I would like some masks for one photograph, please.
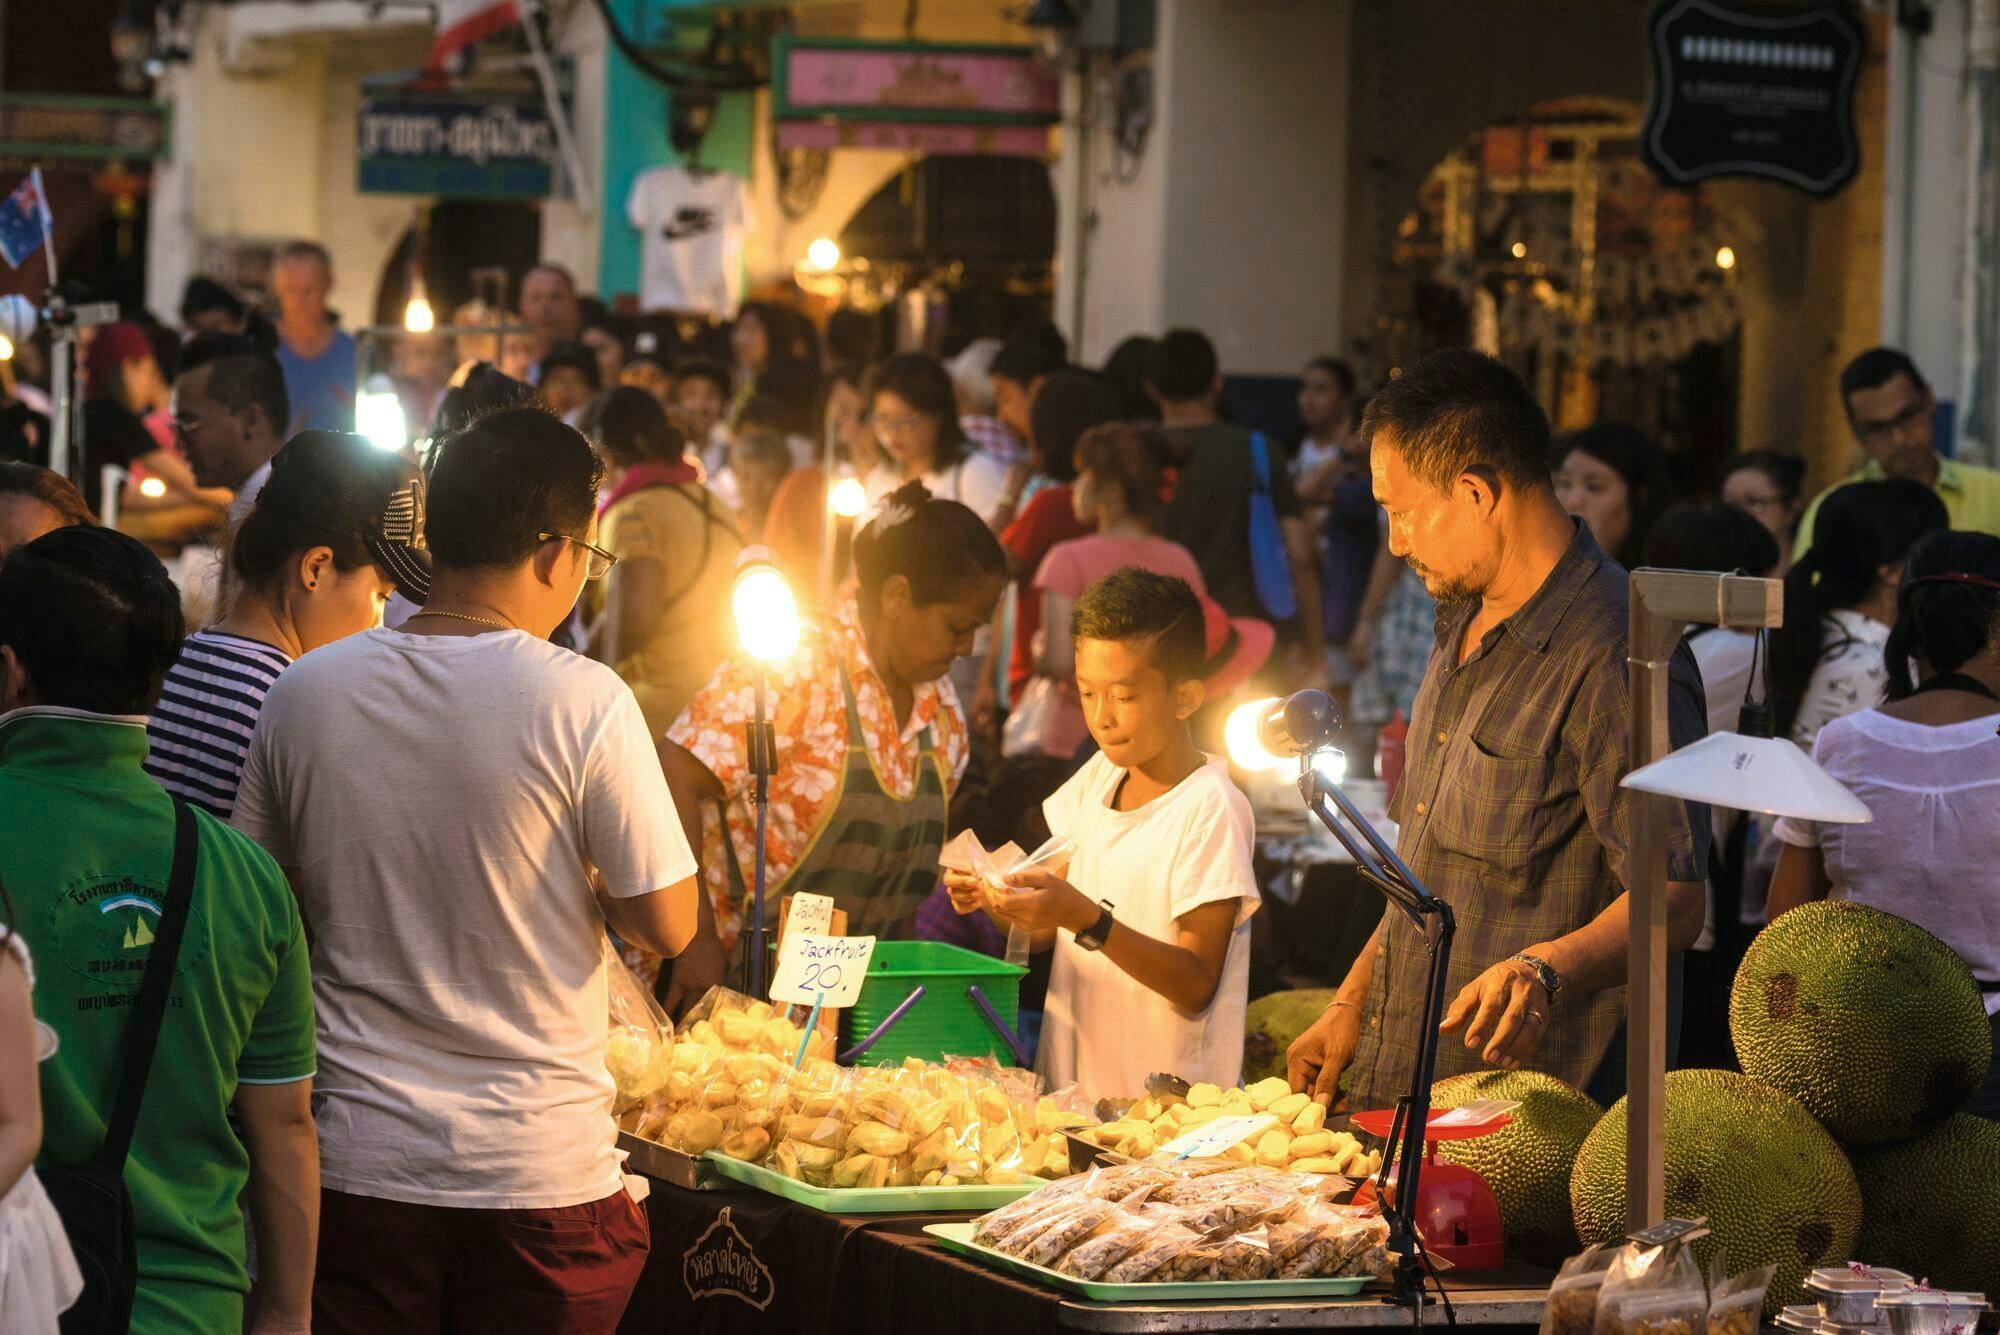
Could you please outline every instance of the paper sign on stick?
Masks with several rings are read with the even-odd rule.
[[[827,1008],[849,1008],[857,1001],[876,940],[873,936],[834,937],[789,930],[779,952],[770,991],[771,1002],[781,1005],[822,1005]]]

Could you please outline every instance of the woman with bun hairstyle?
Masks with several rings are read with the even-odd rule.
[[[912,482],[890,493],[854,541],[855,586],[833,613],[808,621],[792,660],[770,671],[767,704],[775,735],[775,773],[769,784],[766,906],[775,928],[775,904],[793,886],[831,895],[848,916],[849,934],[910,938],[916,910],[937,883],[948,798],[963,775],[968,756],[967,721],[947,674],[990,618],[1008,574],[1004,553],[981,516]],[[676,963],[666,1002],[675,1011],[744,966],[735,947],[746,924],[757,828],[743,725],[752,719],[759,664],[732,657],[674,723],[659,750],[690,844],[700,850],[706,889],[701,932]]]
[[[1768,900],[1772,919],[1801,904],[1827,898],[1866,904],[1910,920],[1940,938],[1963,958],[1980,988],[2000,1056],[2000,894],[1991,871],[2000,857],[2000,745],[1994,729],[2000,710],[2000,538],[1978,533],[1936,530],[1914,542],[1903,565],[1895,619],[1886,644],[1888,702],[1830,721],[1818,732],[1813,759],[1870,807],[1873,822],[1846,826],[1786,818],[1775,825],[1781,851]],[[1965,1111],[2000,1119],[2000,1061],[1995,1061]],[[1817,539],[1811,553],[1827,550]]]
[[[230,547],[227,612],[218,623],[185,639],[148,724],[147,771],[169,791],[226,820],[233,810],[245,755],[266,694],[284,668],[314,648],[382,624],[383,609],[393,593],[420,604],[428,593],[429,561],[422,549],[422,487],[413,465],[354,434],[308,429],[297,434],[274,456],[269,479],[234,534]]]

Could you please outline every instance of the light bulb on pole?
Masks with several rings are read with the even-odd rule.
[[[404,328],[411,334],[426,334],[432,332],[435,327],[435,317],[433,309],[420,288],[409,300],[404,315]]]
[[[754,780],[753,799],[757,819],[751,928],[743,936],[748,955],[746,972],[751,996],[761,999],[765,991],[768,934],[765,915],[767,871],[766,840],[768,817],[769,780],[775,769],[775,732],[767,717],[768,666],[789,659],[797,650],[801,630],[795,598],[767,547],[746,547],[737,560],[731,605],[743,651],[757,662],[754,721],[747,725],[746,755]]]
[[[829,508],[836,517],[850,521],[858,517],[866,507],[866,489],[858,478],[848,477],[839,479],[832,486],[829,493]]]

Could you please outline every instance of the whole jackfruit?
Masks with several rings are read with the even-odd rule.
[[[1862,1195],[1863,1219],[1857,1255],[1875,1263],[1927,1277],[1936,1288],[2000,1293],[2000,1178],[2000,1125],[1968,1114],[1956,1114],[1935,1130],[1903,1144],[1854,1153],[1853,1160]]]
[[[1439,1143],[1437,1154],[1479,1172],[1492,1189],[1500,1209],[1507,1249],[1512,1258],[1553,1269],[1579,1250],[1570,1198],[1571,1173],[1579,1148],[1604,1112],[1600,1105],[1565,1082],[1543,1073],[1525,1070],[1472,1072],[1440,1081],[1433,1088],[1432,1107],[1447,1110],[1485,1097],[1520,1101],[1509,1127],[1484,1137]]]
[[[1246,1084],[1273,1077],[1285,1077],[1287,1073],[1286,1053],[1291,1043],[1321,1015],[1336,996],[1335,989],[1302,989],[1268,994],[1250,1003],[1247,1010],[1242,1077]]]
[[[1764,1302],[1767,1316],[1801,1300],[1803,1278],[1816,1266],[1843,1264],[1853,1256],[1861,1219],[1861,1199],[1854,1172],[1841,1148],[1800,1102],[1745,1075],[1716,1070],[1682,1070],[1665,1076],[1665,1214],[1670,1217],[1707,1217],[1712,1233],[1694,1245],[1703,1267],[1720,1247],[1732,1271],[1772,1264],[1778,1268]],[[1599,1120],[1578,1153],[1571,1180],[1571,1197],[1579,1239],[1586,1247],[1624,1236],[1626,1229],[1625,1181],[1628,1101],[1622,1098]]]
[[[1889,1144],[1915,1136],[1959,1110],[1984,1081],[1992,1056],[1991,1034],[1978,988],[1964,962],[1942,941],[1904,919],[1863,905],[1824,900],[1789,911],[1763,930],[1749,948],[1732,988],[1730,1030],[1744,1072],[1799,1099],[1841,1142],[1858,1147]]]

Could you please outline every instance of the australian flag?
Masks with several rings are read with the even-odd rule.
[[[48,206],[39,168],[34,168],[29,175],[0,205],[0,255],[11,267],[18,268],[43,245],[52,225],[52,216]]]

